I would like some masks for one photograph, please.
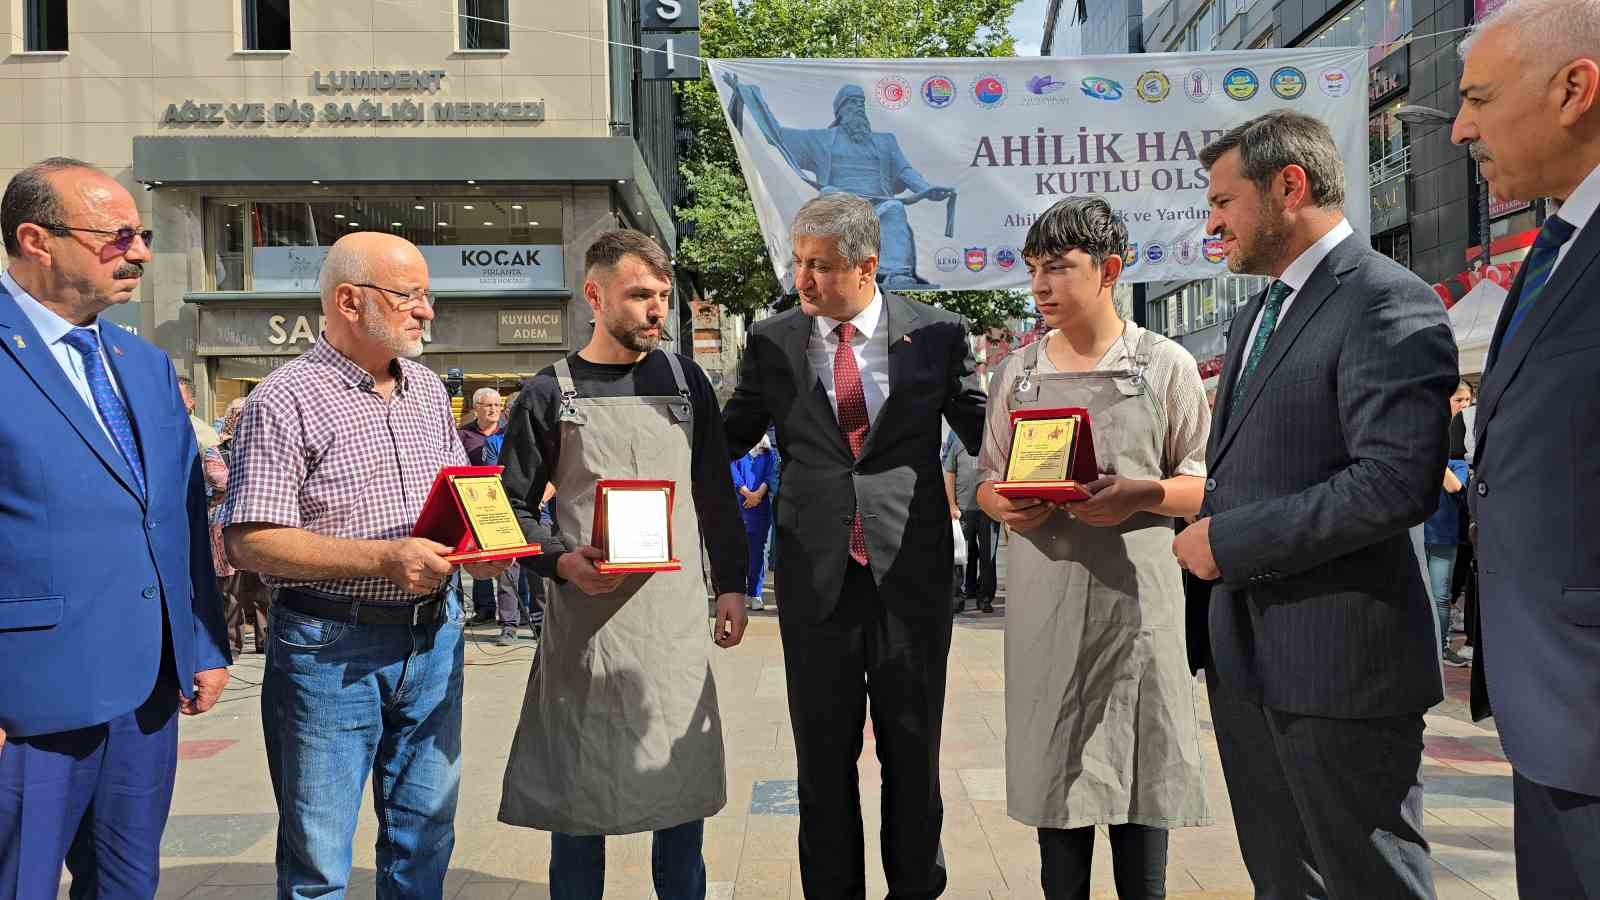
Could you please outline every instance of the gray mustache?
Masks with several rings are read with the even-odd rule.
[[[129,263],[117,268],[113,273],[113,279],[125,279],[142,278],[142,265],[133,263]]]
[[[1474,142],[1468,145],[1469,156],[1476,162],[1492,161],[1493,157],[1487,150],[1481,142]]]

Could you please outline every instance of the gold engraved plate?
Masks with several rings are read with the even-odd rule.
[[[1070,472],[1078,424],[1077,417],[1025,419],[1016,422],[1009,457],[1006,481],[1066,481]]]

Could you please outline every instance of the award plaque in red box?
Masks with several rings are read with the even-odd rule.
[[[1081,408],[1017,409],[1010,414],[1013,432],[1005,481],[996,482],[993,487],[996,493],[1009,499],[1034,498],[1057,503],[1083,501],[1091,496],[1083,485],[1099,478],[1088,411]]]
[[[539,555],[543,552],[538,545],[528,544],[508,500],[500,478],[503,468],[498,466],[443,467],[435,478],[411,536],[424,538],[455,548],[445,558],[454,563],[471,563]]]
[[[673,554],[672,513],[675,496],[675,483],[670,481],[603,479],[597,482],[592,543],[605,554],[604,560],[595,562],[597,570],[609,574],[625,574],[676,571],[683,567]]]

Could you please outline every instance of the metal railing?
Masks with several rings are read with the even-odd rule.
[[[1381,159],[1371,162],[1369,169],[1369,183],[1375,186],[1391,179],[1403,176],[1409,173],[1411,165],[1411,149],[1409,145]]]

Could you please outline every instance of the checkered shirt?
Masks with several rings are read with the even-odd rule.
[[[468,463],[453,422],[445,387],[435,373],[415,361],[398,359],[399,374],[390,401],[377,394],[373,377],[323,339],[303,355],[270,374],[248,397],[235,432],[233,457],[221,523],[228,525],[255,523],[298,528],[336,538],[378,540],[408,537],[439,469]],[[267,585],[303,587],[320,594],[379,603],[412,604],[418,599],[380,576],[316,582],[265,576]]]

